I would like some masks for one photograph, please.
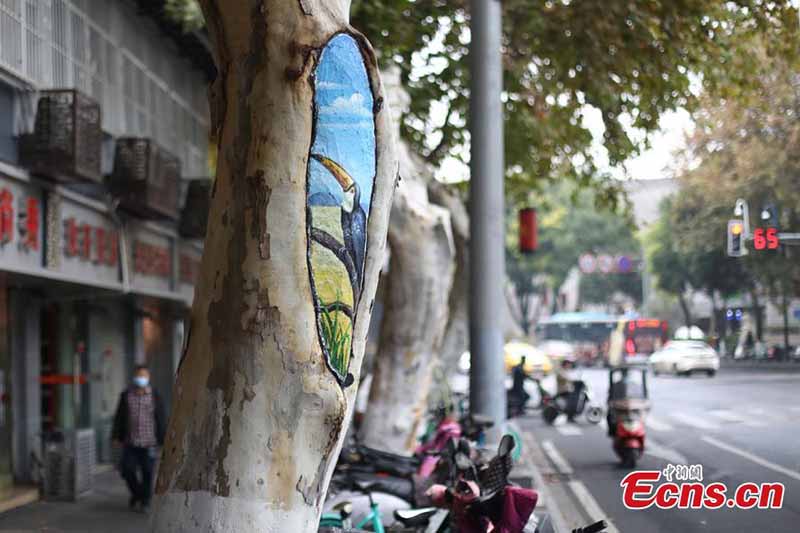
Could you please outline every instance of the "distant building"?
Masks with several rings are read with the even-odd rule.
[[[206,89],[214,67],[202,35],[186,35],[162,16],[163,0],[16,0],[0,4],[0,398],[0,504],[12,485],[33,482],[34,458],[42,461],[42,437],[58,430],[69,437],[77,428],[94,435],[92,461],[110,462],[110,426],[119,393],[126,387],[134,364],[150,365],[155,385],[168,400],[181,351],[184,318],[190,304],[202,249],[201,235],[180,234],[177,225],[183,179],[208,177],[208,120]]]
[[[632,205],[634,220],[639,228],[644,228],[648,226],[659,218],[659,205],[666,198],[676,193],[679,188],[678,180],[673,178],[662,178],[660,179],[649,179],[629,180],[624,182],[624,188]]]

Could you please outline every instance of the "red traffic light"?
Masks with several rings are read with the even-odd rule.
[[[521,253],[532,253],[538,248],[537,223],[536,210],[533,208],[524,208],[519,211],[519,248]]]

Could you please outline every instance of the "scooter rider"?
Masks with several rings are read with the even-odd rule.
[[[533,380],[534,379],[525,372],[526,356],[521,356],[519,364],[512,368],[512,386],[508,393],[509,397],[514,399],[516,403],[524,408],[530,397],[524,387],[525,381],[529,379]]]
[[[578,402],[581,391],[575,386],[578,381],[574,374],[575,363],[571,360],[565,359],[561,364],[561,366],[556,376],[557,392],[556,399],[562,398],[566,403],[566,407],[565,411],[567,415],[568,421],[573,421],[578,411]]]

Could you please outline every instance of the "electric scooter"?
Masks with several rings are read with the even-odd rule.
[[[649,403],[646,378],[647,370],[643,367],[618,367],[610,369],[609,375],[608,419],[609,435],[612,439],[612,446],[616,454],[625,468],[633,468],[644,453],[646,432],[644,423],[646,414],[650,407]]]

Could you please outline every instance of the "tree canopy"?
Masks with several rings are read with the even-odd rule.
[[[602,174],[607,162],[616,166],[638,152],[648,141],[637,133],[655,131],[664,112],[678,108],[695,109],[702,87],[731,98],[752,90],[752,75],[760,70],[760,58],[752,54],[752,40],[758,37],[769,55],[795,55],[798,42],[798,15],[790,0],[675,0],[671,1],[585,0],[503,0],[506,139],[508,191],[522,197],[546,181],[568,177],[596,191],[598,200],[615,205],[621,196],[620,182]],[[398,66],[412,102],[403,120],[403,133],[430,162],[437,163],[448,155],[461,156],[460,147],[468,142],[467,124],[469,91],[469,2],[465,0],[352,0],[351,23],[372,41],[385,67]],[[191,0],[166,0],[169,11],[192,27],[201,25]],[[590,113],[601,120],[603,130],[599,151],[586,119]]]
[[[577,185],[562,183],[548,186],[539,199],[538,250],[530,256],[518,252],[518,222],[515,216],[510,216],[507,226],[507,271],[517,293],[541,292],[543,282],[552,289],[557,291],[567,278],[571,269],[577,266],[579,257],[585,253],[619,255],[624,254],[636,259],[641,258],[641,247],[634,233],[632,221],[606,208],[598,208],[595,204],[590,191],[577,191]],[[583,303],[608,304],[615,293],[623,293],[638,301],[641,296],[641,278],[638,273],[620,274],[597,274],[583,275],[580,284],[581,299]],[[539,283],[534,283],[534,274],[539,275]]]
[[[793,285],[800,277],[800,267],[790,248],[775,251],[756,251],[749,242],[750,254],[742,258],[729,258],[726,254],[726,224],[729,219],[735,218],[733,210],[737,199],[742,198],[750,204],[751,227],[767,225],[759,217],[764,207],[774,207],[778,217],[777,222],[782,231],[799,231],[800,224],[800,126],[796,118],[800,112],[800,95],[796,70],[789,62],[769,56],[763,48],[755,47],[752,54],[768,66],[751,82],[760,89],[760,97],[721,101],[706,98],[697,113],[697,128],[688,145],[688,167],[680,176],[682,193],[663,206],[661,219],[648,236],[651,263],[661,289],[677,295],[688,287],[727,297],[760,287],[779,305],[784,305],[784,297],[798,291]]]

